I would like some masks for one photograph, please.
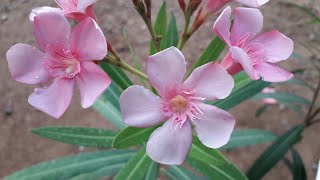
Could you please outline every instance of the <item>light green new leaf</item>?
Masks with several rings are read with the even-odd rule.
[[[273,167],[277,164],[277,162],[281,160],[285,155],[296,143],[300,141],[301,137],[301,135],[304,129],[304,125],[300,125],[293,128],[280,137],[271,145],[265,150],[261,156],[257,159],[253,165],[248,171],[247,176],[251,179],[260,179]]]
[[[80,146],[95,147],[103,147],[108,148],[112,147],[112,141],[115,136],[117,132],[113,130],[101,129],[92,128],[76,127],[46,127],[42,128],[32,129],[32,132],[40,136],[62,142],[66,143]]]
[[[100,66],[110,77],[114,82],[120,86],[123,90],[132,85],[134,85],[133,84],[126,74],[122,71],[122,69],[114,65],[107,63],[104,62],[100,64]]]
[[[167,48],[168,48],[172,46],[177,47],[179,40],[178,27],[177,29],[176,19],[173,13],[172,14],[168,27],[167,36]]]
[[[208,46],[201,55],[194,65],[192,66],[191,70],[192,70],[200,66],[212,61],[216,61],[217,60],[224,49],[226,45],[219,37],[215,37],[210,43]]]
[[[99,99],[95,102],[93,106],[95,109],[97,111],[105,118],[117,127],[121,129],[125,127],[126,127],[122,122],[122,120],[120,112],[119,97],[121,92],[120,91],[117,85],[113,82],[112,82],[110,86]]]
[[[189,157],[193,158],[208,164],[216,165],[220,165],[227,164],[228,162],[218,150],[209,148],[202,144],[199,139],[195,136],[193,138],[193,142],[189,155]]]
[[[172,165],[167,169],[163,169],[162,172],[167,176],[169,180],[197,180],[198,178],[185,168],[182,166],[178,166]]]
[[[257,129],[249,129],[247,130],[236,130],[233,132],[229,141],[225,146],[221,147],[221,149],[231,149],[248,146],[253,145],[260,144],[273,141],[277,139],[277,136],[271,132],[269,131]]]
[[[225,110],[228,110],[246,100],[250,98],[259,92],[266,87],[267,87],[272,83],[261,81],[262,80],[255,81],[251,80],[244,72],[241,72],[234,76],[235,85],[233,90],[232,92],[227,98],[220,100],[208,103],[211,104]]]
[[[143,128],[127,127],[117,134],[112,143],[113,147],[118,148],[126,148],[137,145],[143,143],[147,141],[150,135],[156,128],[157,127],[147,128]]]
[[[4,180],[36,180],[34,179],[41,180],[69,179],[72,177],[91,172],[93,172],[100,168],[110,166],[117,164],[126,162],[133,154],[134,156],[134,151],[124,150],[109,150],[107,151],[102,151],[91,153],[84,153],[76,155],[66,157],[38,164],[33,166],[17,172],[11,175],[4,178]]]
[[[167,27],[166,2],[167,1],[164,1],[159,11],[158,12],[155,22],[154,26],[154,30],[157,35],[161,37],[160,46],[160,50],[166,49],[167,43],[166,39],[167,41],[166,35]],[[156,53],[155,45],[154,44],[153,40],[151,40],[150,45],[150,55],[152,55]]]
[[[130,159],[128,163],[120,170],[114,178],[114,180],[137,180],[145,178],[146,174],[148,171],[149,167],[152,163],[152,160],[147,156],[146,151],[144,146],[134,157]]]
[[[236,167],[236,166],[229,162],[228,163],[224,165],[216,166],[211,164],[207,164],[200,161],[196,160],[192,158],[188,158],[187,161],[188,164],[197,171],[204,175],[205,176],[209,179],[216,180],[248,180],[248,179],[241,171],[241,170]]]

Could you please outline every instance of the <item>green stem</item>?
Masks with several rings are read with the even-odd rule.
[[[109,56],[104,59],[104,61],[106,61],[108,63],[115,65],[132,73],[146,80],[148,80],[147,75],[131,66],[123,61],[124,60],[118,59],[113,58]]]
[[[154,29],[150,18],[144,15],[141,15],[147,27],[153,41],[157,52],[158,52],[160,51],[160,47],[161,37],[159,37],[156,33]]]
[[[190,34],[189,36],[188,32],[190,21],[190,19],[191,15],[189,11],[188,11],[186,12],[185,13],[185,23],[183,31],[182,36],[178,44],[178,49],[182,50],[184,48],[185,44],[188,40],[190,38]]]
[[[311,120],[312,121],[314,117],[313,118],[312,112],[314,107],[319,94],[320,88],[320,78],[319,81],[313,97],[312,102],[310,106],[306,117],[305,122],[307,126],[311,124]]]

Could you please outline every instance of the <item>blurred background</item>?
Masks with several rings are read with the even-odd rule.
[[[94,150],[88,148],[76,147],[41,138],[31,133],[29,129],[47,126],[78,126],[108,128],[115,128],[91,108],[81,109],[78,91],[74,96],[71,104],[64,115],[58,120],[54,119],[30,106],[26,100],[35,87],[26,85],[13,81],[9,73],[5,55],[7,50],[13,45],[20,42],[37,46],[33,34],[33,27],[28,18],[31,9],[40,6],[56,6],[53,0],[49,1],[37,0],[1,0],[0,5],[0,92],[0,178],[21,169],[37,163],[68,155]],[[300,10],[283,4],[284,0],[271,0],[261,8],[265,18],[264,27],[265,31],[277,29],[294,40],[295,44],[295,57],[282,64],[288,69],[293,70],[303,68],[313,68],[308,61],[317,59],[319,61],[320,55],[310,51],[306,45],[320,46],[320,24],[311,23],[310,17]],[[123,35],[123,28],[127,26],[129,38],[141,62],[146,60],[149,50],[148,46],[150,37],[146,27],[129,0],[101,0],[96,4],[95,9],[100,25],[108,40],[120,54],[129,64],[133,64],[129,50]],[[302,118],[282,106],[274,105],[259,117],[255,117],[256,110],[261,106],[263,102],[248,100],[230,111],[237,119],[236,129],[259,128],[273,131],[277,134],[281,134],[295,125],[302,122]],[[320,123],[305,131],[303,141],[296,146],[304,161],[309,179],[315,179],[317,164],[320,158]],[[212,30],[212,26],[216,17],[212,16],[188,42],[183,52],[190,64],[196,60],[215,35]],[[224,153],[229,159],[245,171],[265,149],[268,144],[242,148]],[[273,170],[264,177],[265,180],[278,179],[291,179],[291,173],[281,161]],[[290,92],[311,99],[312,93],[303,87],[284,84],[275,86],[278,91]],[[168,12],[176,15],[180,33],[183,25],[183,15],[176,0],[167,0]],[[320,14],[320,0],[298,0],[294,2],[308,7],[319,16]],[[316,71],[309,70],[298,77],[313,84],[318,80]],[[153,1],[153,15],[155,15],[162,1]],[[135,77],[130,76],[135,82],[139,82]]]

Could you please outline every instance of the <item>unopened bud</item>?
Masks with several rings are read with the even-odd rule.
[[[184,10],[185,12],[186,6],[185,1],[183,0],[178,0],[179,5],[183,12]]]
[[[197,9],[200,4],[201,4],[202,0],[190,0],[189,4],[191,11],[192,12],[193,12]]]
[[[151,18],[151,0],[144,0],[145,5],[147,10],[147,16],[150,20]]]
[[[132,0],[133,3],[135,7],[138,7],[139,5],[140,0]]]

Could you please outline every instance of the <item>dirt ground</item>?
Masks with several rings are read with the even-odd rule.
[[[32,92],[34,87],[21,84],[12,80],[9,73],[5,56],[6,51],[14,44],[20,42],[36,45],[34,37],[32,33],[33,29],[28,19],[31,8],[46,5],[56,6],[53,1],[33,0],[0,0],[0,91],[1,97],[0,104],[0,178],[21,169],[40,162],[80,152],[80,148],[40,138],[28,131],[33,128],[56,125],[113,128],[115,128],[91,108],[83,110],[80,106],[79,94],[75,95],[71,105],[61,119],[56,120],[30,106],[27,101],[28,95]],[[141,61],[147,59],[149,39],[147,30],[142,21],[132,7],[131,1],[125,0],[100,0],[95,8],[101,26],[107,38],[120,53],[123,58],[132,63],[128,49],[124,41],[122,31],[125,25],[128,29],[130,39]],[[301,12],[280,4],[281,0],[272,0],[262,8],[265,18],[265,30],[278,29],[293,39],[296,44],[296,51],[305,57],[298,60],[291,60],[283,64],[290,70],[307,67],[312,67],[306,62],[311,55],[306,49],[302,47],[301,43],[310,44],[308,43],[319,44],[320,40],[320,25],[308,24],[309,18]],[[271,130],[279,134],[302,121],[296,114],[278,106],[272,107],[259,118],[255,118],[255,111],[261,104],[260,102],[248,101],[231,110],[237,120],[236,129],[257,128]],[[318,124],[305,131],[303,141],[296,146],[301,154],[307,169],[308,179],[314,179],[318,162],[320,158],[320,146],[319,135],[320,125]],[[215,17],[211,17],[189,42],[183,52],[190,63],[194,62],[213,37],[212,27]],[[244,148],[231,151],[225,154],[243,170],[247,169],[261,153],[267,145],[259,145],[259,146]],[[290,173],[283,163],[279,163],[276,167],[264,177],[264,180],[285,179],[291,179]],[[302,95],[310,99],[312,95],[307,89],[295,86],[281,85],[275,87],[280,91],[287,91]],[[176,0],[168,0],[168,13],[176,13],[180,31],[183,24],[183,19]],[[299,0],[298,2],[315,8],[319,14],[320,4],[319,0]],[[314,72],[305,73],[303,78],[311,82],[316,81]],[[160,7],[161,1],[154,1],[154,11]]]

